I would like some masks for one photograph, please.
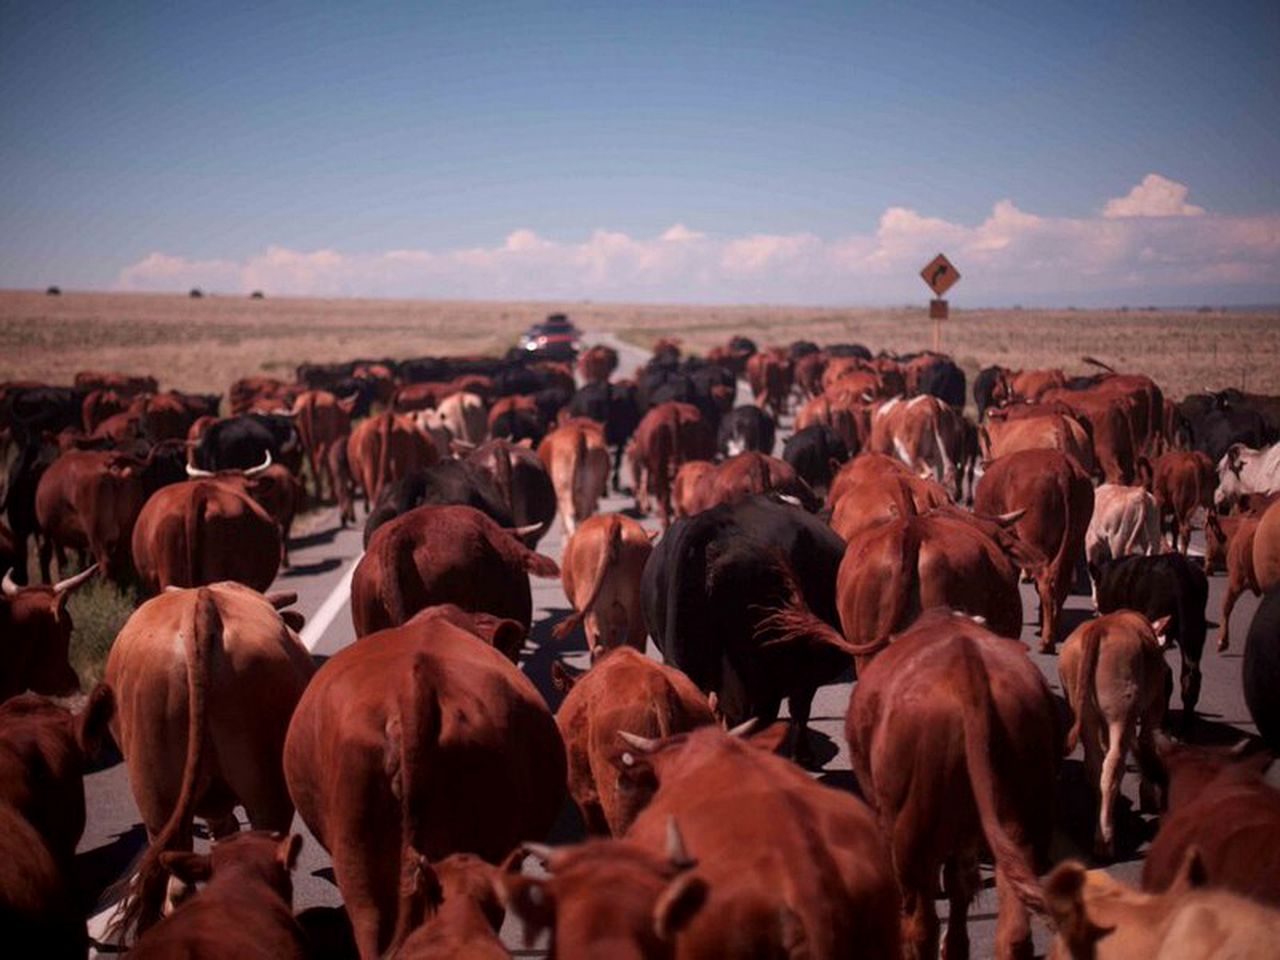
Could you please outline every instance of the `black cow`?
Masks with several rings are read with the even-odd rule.
[[[993,406],[993,392],[1001,374],[1005,372],[1003,367],[996,366],[981,368],[973,384],[973,396],[977,409],[977,419],[981,422],[987,409]]]
[[[1249,629],[1244,652],[1242,672],[1243,686],[1246,703],[1262,738],[1272,753],[1280,754],[1280,698],[1276,695],[1280,687],[1280,588],[1270,592],[1264,597],[1255,614]]]
[[[1256,409],[1222,406],[1216,395],[1196,395],[1185,399],[1178,408],[1189,429],[1193,449],[1205,453],[1216,465],[1232,444],[1241,443],[1256,449],[1269,445],[1275,436],[1265,416]]]
[[[479,468],[490,476],[497,489],[501,503],[507,507],[514,528],[538,525],[537,530],[521,538],[530,548],[534,548],[550,526],[557,513],[557,503],[554,488],[546,469],[536,454],[526,446],[503,439],[493,439],[479,446],[466,457],[467,462]]]
[[[836,471],[853,455],[843,440],[825,424],[814,424],[790,436],[784,445],[782,458],[795,469],[798,475],[807,482],[817,496],[824,498]]]
[[[637,386],[627,383],[587,384],[577,390],[568,405],[569,415],[575,417],[587,417],[604,425],[606,443],[614,449],[614,461],[612,485],[615,492],[620,490],[619,478],[624,449],[639,423],[642,416],[637,396]]]
[[[753,405],[742,405],[735,408],[723,417],[719,425],[717,442],[720,452],[727,457],[750,451],[757,451],[771,456],[774,448],[776,426],[774,421],[765,411]]]
[[[821,348],[816,343],[806,340],[796,340],[789,345],[788,352],[789,357],[792,362],[798,361],[805,356],[821,352]]]
[[[852,357],[868,361],[872,360],[872,352],[862,344],[839,343],[826,347],[825,352],[828,357]]]
[[[193,459],[198,468],[215,472],[230,469],[248,469],[261,465],[269,451],[273,462],[283,463],[296,473],[300,469],[302,450],[300,438],[292,419],[284,415],[251,413],[222,419],[208,426],[193,450]]]
[[[836,678],[851,665],[836,627],[835,582],[845,545],[824,523],[802,510],[763,495],[725,504],[675,522],[655,547],[642,576],[642,600],[647,628],[668,663],[684,671],[703,691],[715,694],[717,711],[733,726],[755,717],[767,724],[777,718],[782,698],[787,697],[794,731],[793,753],[803,763],[813,760],[806,729],[815,688]]]
[[[1181,725],[1184,732],[1190,728],[1201,685],[1200,663],[1207,630],[1205,611],[1208,599],[1208,582],[1201,563],[1176,553],[1153,556],[1132,556],[1104,563],[1100,566],[1090,565],[1090,573],[1096,584],[1098,609],[1102,614],[1124,609],[1137,611],[1154,621],[1166,616],[1171,616],[1165,635],[1180,648],[1182,661],[1180,679],[1182,706]]]
[[[6,481],[3,510],[14,539],[14,546],[18,561],[14,566],[13,581],[21,586],[29,583],[27,572],[28,540],[39,531],[35,509],[36,491],[43,473],[59,455],[59,449],[54,443],[44,441],[37,435],[18,446],[18,455],[10,464]]]
[[[966,381],[965,374],[955,362],[948,357],[940,357],[934,359],[928,366],[921,370],[918,382],[918,392],[939,398],[957,410],[963,410],[966,400]]]
[[[14,439],[20,443],[37,440],[45,433],[56,434],[65,429],[81,430],[83,423],[83,403],[90,391],[77,387],[29,386],[6,389],[3,395],[3,403],[0,407],[0,426],[6,425],[10,427]]]
[[[511,512],[490,473],[473,463],[456,460],[443,460],[429,467],[414,471],[393,483],[385,485],[380,492],[366,521],[363,537],[366,548],[374,531],[383,524],[411,510],[424,505],[463,505],[475,508],[486,514],[502,527],[514,528]]]
[[[527,440],[535,447],[540,443],[547,431],[547,422],[539,409],[511,409],[504,412],[494,419],[490,426],[490,432],[493,437],[518,442]]]

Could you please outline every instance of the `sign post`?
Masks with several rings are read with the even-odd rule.
[[[940,253],[924,267],[920,275],[936,296],[930,302],[929,315],[933,323],[933,350],[941,353],[941,337],[942,321],[948,319],[948,301],[941,298],[960,278],[958,271],[943,254]]]

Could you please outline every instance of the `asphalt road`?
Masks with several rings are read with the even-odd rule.
[[[291,547],[292,568],[280,576],[273,588],[298,592],[297,608],[308,617],[302,639],[320,662],[355,640],[348,601],[350,576],[362,551],[359,529],[338,530],[335,520]],[[112,895],[99,893],[127,874],[145,839],[123,763],[117,762],[85,778],[88,819],[76,862],[84,890],[95,906],[89,933],[99,937],[111,912]],[[1214,652],[1213,628],[1206,648],[1197,740],[1232,743],[1243,734],[1257,734],[1244,704],[1240,676],[1243,639],[1259,600],[1249,594],[1241,599],[1232,618],[1236,628],[1232,650],[1223,656]],[[550,630],[571,609],[557,580],[533,579],[534,623],[520,663],[554,710],[562,699],[550,682],[550,666],[558,657],[579,668],[588,666],[580,631],[562,645],[550,641]],[[842,730],[852,685],[846,680],[821,688],[814,702],[811,726],[822,767],[814,776],[833,787],[857,791]],[[1090,797],[1078,751],[1064,763],[1055,799],[1061,824],[1055,843],[1055,860],[1071,856],[1088,861],[1093,832]],[[1138,883],[1142,855],[1156,827],[1155,819],[1137,814],[1137,770],[1129,764],[1118,814],[1117,845],[1119,859],[1107,869],[1127,882]],[[342,903],[326,854],[298,818],[293,827],[306,838],[295,877],[295,910]],[[969,926],[974,957],[990,956],[994,937],[996,904],[990,869],[983,868],[984,889],[970,912]],[[1022,585],[1024,620],[1022,638],[1055,693],[1061,694],[1056,657],[1036,654],[1036,600],[1030,585]],[[621,371],[629,372],[648,358],[643,351],[603,334],[587,336],[589,343],[607,343],[619,350]],[[584,835],[576,811],[567,807],[550,840],[554,843],[573,842]],[[546,938],[526,950],[517,925],[509,920],[501,934],[515,956],[543,956]],[[1090,597],[1076,594],[1068,600],[1064,629],[1069,630],[1091,614]],[[540,551],[560,561],[564,538],[558,521],[539,546]],[[1209,615],[1212,624],[1221,608],[1226,577],[1219,575],[1210,580]],[[617,511],[633,506],[630,497],[609,496],[601,505],[601,511]],[[1037,949],[1043,954],[1050,941],[1045,927],[1035,924]],[[1168,660],[1177,671],[1178,651],[1169,651]],[[739,403],[750,401],[744,386],[739,385]],[[946,901],[940,900],[939,914],[946,917]],[[782,430],[776,451],[790,430]],[[102,953],[115,952],[105,944]]]

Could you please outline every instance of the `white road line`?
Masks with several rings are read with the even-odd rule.
[[[337,615],[349,601],[351,584],[356,567],[364,552],[350,562],[349,566],[332,591],[315,613],[314,617],[307,622],[299,636],[307,651],[312,651],[323,636]]]

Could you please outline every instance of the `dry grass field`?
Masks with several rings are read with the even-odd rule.
[[[290,378],[295,364],[369,357],[501,352],[513,343],[522,329],[553,310],[566,310],[583,330],[609,330],[636,344],[647,345],[658,336],[678,336],[690,350],[700,351],[740,333],[763,343],[786,343],[802,337],[822,342],[858,341],[872,348],[903,352],[928,347],[931,335],[923,300],[919,309],[852,309],[763,306],[673,306],[573,303],[272,299],[127,294],[0,292],[0,380],[31,379],[64,384],[80,369],[98,369],[155,374],[163,386],[195,391],[222,391],[239,375],[266,374]],[[1098,310],[955,310],[945,326],[943,346],[972,375],[979,366],[994,363],[1015,367],[1055,367],[1084,372],[1081,355],[1093,355],[1121,369],[1149,374],[1175,398],[1208,387],[1243,386],[1250,391],[1280,394],[1280,313],[1210,313]]]

